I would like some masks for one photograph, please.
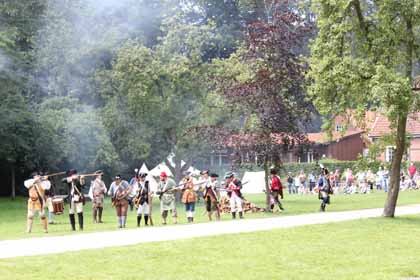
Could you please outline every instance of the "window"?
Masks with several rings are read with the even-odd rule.
[[[340,124],[336,124],[336,126],[335,130],[338,132],[344,131],[343,130],[343,126]]]
[[[386,147],[385,156],[385,161],[387,162],[391,162],[393,158],[394,154],[395,146],[388,146]]]

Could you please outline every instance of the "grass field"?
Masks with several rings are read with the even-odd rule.
[[[85,251],[37,257],[28,257],[0,260],[0,279],[158,279],[162,280],[171,279],[195,280],[204,279],[324,279],[376,279],[381,280],[420,277],[420,216],[405,216],[392,219],[379,218],[338,223],[307,226],[261,232],[218,236],[138,245],[134,246]]]
[[[12,201],[8,198],[0,198],[0,240],[22,238],[38,236],[45,236],[40,225],[38,217],[34,223],[33,232],[29,235],[25,233],[26,221],[26,198],[22,198]],[[383,207],[386,194],[381,192],[365,195],[361,194],[351,195],[340,195],[332,197],[332,204],[327,207],[327,211],[337,211]],[[246,214],[244,218],[261,218],[282,215],[295,215],[314,212],[318,211],[320,203],[316,196],[308,195],[303,196],[297,195],[286,195],[283,201],[286,211],[279,213],[260,213]],[[91,214],[91,204],[87,203],[84,208],[85,226],[84,232],[91,232],[117,229],[117,225],[114,208],[112,208],[109,199],[106,203],[104,211],[104,224],[93,224]],[[64,215],[56,216],[55,220],[58,224],[50,225],[48,235],[53,235],[76,234],[80,231],[71,232],[68,215],[68,205],[66,205],[66,210]],[[403,205],[420,203],[420,191],[400,192],[399,205]],[[208,222],[207,217],[202,203],[196,207],[196,213],[195,222]],[[159,200],[155,198],[153,208],[153,214],[155,226],[160,226],[161,222],[159,211]],[[261,195],[247,195],[246,198],[259,206],[264,206],[265,198],[263,194]],[[185,211],[181,203],[178,207],[178,224],[186,224]],[[135,212],[129,212],[127,224],[128,229],[136,227],[136,216]],[[226,220],[231,219],[230,215],[224,214],[221,219]]]

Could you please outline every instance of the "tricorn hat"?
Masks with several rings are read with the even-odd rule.
[[[139,177],[143,178],[147,176],[147,173],[143,172],[139,172],[138,175]]]
[[[226,172],[224,178],[226,179],[234,177],[235,174],[233,172],[229,171],[230,172]]]
[[[73,175],[77,174],[77,170],[75,169],[71,169],[66,172],[66,176],[69,177]]]

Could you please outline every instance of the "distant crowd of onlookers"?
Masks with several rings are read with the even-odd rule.
[[[373,172],[371,169],[365,170],[360,170],[355,173],[349,168],[348,168],[342,172],[338,169],[330,173],[330,183],[333,189],[334,194],[349,194],[362,193],[364,194],[372,192],[374,190],[388,192],[390,173],[388,170],[381,166],[377,172]],[[317,193],[317,188],[320,174],[312,172],[307,174],[302,170],[297,174],[293,174],[289,171],[286,180],[286,185],[289,194],[304,194]],[[416,189],[420,189],[420,176],[415,165],[411,163],[407,170],[401,171],[400,178],[400,190]]]

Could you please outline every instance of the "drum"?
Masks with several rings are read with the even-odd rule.
[[[64,200],[61,198],[54,198],[52,201],[53,207],[53,211],[55,215],[59,215],[63,214],[64,210]]]

